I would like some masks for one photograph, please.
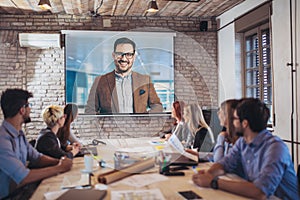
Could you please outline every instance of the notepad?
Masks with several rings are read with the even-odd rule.
[[[63,193],[59,198],[58,196],[57,200],[77,200],[81,199],[96,200],[103,199],[106,195],[107,192],[105,190],[87,189],[71,189]]]
[[[178,166],[176,165],[185,166],[193,166],[198,165],[198,160],[194,160],[187,157],[179,153],[166,153],[166,155],[171,155],[171,158],[170,165],[174,165]]]
[[[171,134],[173,135],[169,138],[168,143],[169,144],[176,150],[179,155],[177,156],[178,160],[181,156],[182,158],[180,159],[186,159],[183,157],[185,157],[196,162],[198,162],[198,156],[191,154],[185,151],[184,147],[175,134]]]

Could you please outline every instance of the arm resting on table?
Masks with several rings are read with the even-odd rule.
[[[53,159],[42,156],[40,161],[38,162],[42,165],[40,166],[44,166],[44,164],[48,164],[53,163],[54,166],[40,168],[38,169],[31,169],[28,174],[21,182],[18,186],[19,187],[21,187],[29,183],[35,182],[52,176],[56,175],[60,173],[65,172],[70,170],[72,166],[72,160],[65,157],[59,160],[57,159]]]

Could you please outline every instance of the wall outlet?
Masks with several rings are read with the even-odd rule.
[[[103,19],[103,27],[112,27],[111,23],[111,19]]]

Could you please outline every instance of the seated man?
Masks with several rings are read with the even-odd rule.
[[[90,114],[100,114],[123,113],[133,113],[162,112],[163,110],[162,105],[149,76],[132,71],[132,66],[134,62],[136,55],[135,43],[131,40],[127,38],[118,38],[114,44],[114,51],[112,55],[116,69],[115,70],[101,76],[97,76],[91,88],[85,110],[85,113]]]
[[[48,177],[56,175],[61,172],[65,172],[71,169],[72,165],[72,160],[64,157],[60,159],[55,159],[38,153],[26,139],[23,131],[22,130],[22,124],[27,123],[31,121],[30,116],[31,104],[27,102],[30,97],[33,97],[32,93],[21,89],[8,89],[2,93],[1,100],[1,106],[4,116],[4,120],[0,128],[0,186],[0,199],[8,197],[16,199],[21,198],[26,199],[30,197],[34,190],[26,191],[26,194],[21,190],[17,190],[18,188],[41,180]],[[32,169],[30,169],[25,165],[28,161]],[[22,191],[22,194],[18,193]]]
[[[266,199],[273,195],[281,199],[299,199],[298,188],[298,184],[292,160],[287,147],[282,140],[272,134],[266,129],[268,119],[270,115],[269,110],[259,99],[250,98],[246,98],[239,103],[233,115],[234,126],[238,135],[242,136],[237,141],[230,152],[222,159],[213,165],[206,171],[201,171],[192,178],[194,183],[203,187],[211,187],[215,189],[220,189],[255,199]],[[218,179],[218,176],[228,172],[237,174],[246,180],[241,182],[222,179]]]

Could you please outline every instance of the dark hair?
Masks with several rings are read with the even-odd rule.
[[[69,138],[70,134],[70,126],[73,121],[74,121],[75,117],[78,113],[78,106],[75,104],[67,104],[64,109],[64,113],[66,116],[65,122],[63,127],[60,128],[57,134],[57,136],[62,144],[66,144]]]
[[[251,130],[255,132],[259,132],[263,130],[267,127],[267,123],[270,116],[270,112],[265,103],[261,102],[262,101],[256,98],[243,98],[237,107],[237,114],[241,123],[243,120],[247,120],[249,122],[249,126]]]
[[[183,116],[184,102],[182,101],[174,101],[172,105],[175,111],[176,116],[179,120],[179,121],[183,120]],[[175,120],[174,125],[177,125],[177,121],[176,122]]]
[[[1,100],[1,107],[5,119],[8,118],[14,117],[19,111],[21,107],[22,107],[27,103],[29,98],[33,97],[32,93],[22,89],[6,89],[3,93],[2,91]]]
[[[134,42],[128,38],[124,37],[117,39],[114,44],[114,52],[116,51],[116,47],[120,44],[131,44],[133,48],[134,52],[136,47],[136,46],[135,42]]]

